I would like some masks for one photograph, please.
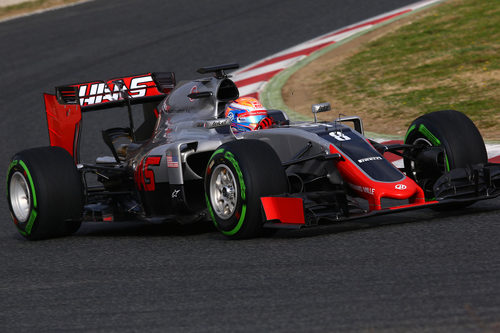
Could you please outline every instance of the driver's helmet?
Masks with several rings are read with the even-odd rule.
[[[267,115],[267,111],[256,98],[250,97],[241,97],[227,105],[225,113],[226,118],[230,118],[232,122],[231,127],[234,132],[238,132],[251,131],[270,127],[272,123],[271,119]]]

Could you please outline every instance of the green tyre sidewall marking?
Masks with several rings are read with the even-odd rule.
[[[237,173],[240,186],[240,195],[242,200],[242,204],[240,217],[236,226],[232,230],[228,231],[222,231],[223,235],[231,236],[237,233],[241,228],[243,224],[246,214],[246,205],[245,201],[246,197],[246,187],[244,181],[243,175],[240,167],[234,156],[230,151],[226,151],[224,155],[225,159],[231,162]]]
[[[237,233],[241,228],[246,215],[246,204],[242,204],[241,215],[236,226],[232,230],[228,231],[221,230],[222,233],[227,236],[231,236]]]
[[[222,148],[218,149],[212,154],[210,161],[211,160],[212,160],[214,156],[218,154],[222,154],[224,151],[224,149]]]
[[[409,135],[416,127],[416,126],[414,123],[408,130],[406,134],[404,140],[404,142],[405,144]]]
[[[218,226],[210,201],[209,197],[208,196],[206,192],[205,194],[206,204],[208,208],[211,219],[215,226],[216,227],[219,229]]]
[[[440,140],[434,135],[432,133],[424,124],[420,124],[418,130],[418,131],[428,139],[429,139],[434,146],[440,146],[442,145]],[[446,171],[450,171],[449,160],[448,162],[448,157],[445,149],[445,157]]]
[[[25,163],[21,160],[13,160],[9,166],[8,170],[7,185],[7,194],[9,197],[10,185],[10,178],[11,172],[16,166],[20,166],[24,171],[28,177],[28,181],[30,185],[32,198],[33,198],[31,210],[29,218],[23,230],[17,222],[16,226],[21,234],[27,236],[25,235],[30,235],[35,221],[38,215],[38,214],[35,208],[37,208],[37,201],[35,188],[34,184],[33,179],[29,170]],[[9,204],[10,207],[10,201]]]
[[[19,164],[22,166],[26,173],[27,174],[30,185],[32,191],[33,201],[33,207],[36,208],[37,208],[37,200],[36,195],[35,188],[32,177],[25,163],[21,160],[20,159]]]
[[[247,206],[245,202],[246,198],[246,188],[242,172],[240,167],[233,154],[229,151],[224,151],[224,149],[219,149],[215,151],[210,160],[209,165],[216,155],[223,154],[224,159],[230,162],[230,163],[235,170],[238,176],[238,180],[240,187],[240,196],[242,201],[241,208],[241,212],[240,217],[236,225],[233,229],[227,231],[222,229],[217,221],[216,217],[214,213],[211,205],[211,201],[206,192],[205,196],[209,213],[215,226],[226,236],[232,236],[236,234],[242,228],[246,215]]]
[[[441,144],[440,140],[431,133],[424,124],[420,124],[418,131],[427,138],[429,139],[434,146],[440,146]]]

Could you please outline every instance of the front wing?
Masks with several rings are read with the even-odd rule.
[[[261,197],[265,228],[296,229],[324,224],[348,221],[362,218],[433,207],[444,206],[462,205],[488,199],[493,199],[500,196],[500,164],[489,163],[468,168],[455,169],[441,176],[434,185],[434,190],[436,197],[431,200],[400,205],[395,205],[376,210],[364,209],[357,205],[352,204],[353,200],[342,202],[339,198],[339,191],[325,193],[324,196],[331,196],[331,202],[323,201],[319,203],[310,199],[306,193],[288,194],[277,196]]]

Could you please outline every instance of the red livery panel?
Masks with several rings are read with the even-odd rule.
[[[274,220],[278,220],[282,223],[297,224],[305,224],[303,204],[303,200],[301,198],[283,197],[261,197],[261,201],[263,206],[266,218],[269,221]]]
[[[81,111],[79,105],[62,105],[58,103],[56,96],[49,94],[44,94],[45,105],[50,142],[52,146],[58,146],[66,149],[76,160],[77,144],[81,118]]]
[[[355,164],[348,162],[344,156],[344,160],[338,160],[337,165],[338,169],[344,179],[348,182],[349,186],[363,198],[368,200],[370,210],[381,210],[381,198],[402,199],[400,200],[409,199],[410,204],[425,204],[425,196],[423,190],[411,179],[402,174],[402,180],[395,182],[380,182],[370,179],[367,175],[357,168]],[[330,145],[330,154],[342,154],[332,145]]]

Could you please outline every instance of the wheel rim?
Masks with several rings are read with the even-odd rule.
[[[427,147],[431,147],[433,145],[426,139],[422,138],[418,138],[412,143],[415,145],[419,145]],[[414,180],[417,181],[419,180],[415,168],[415,161],[411,160],[413,161],[410,161],[411,173],[413,177]]]
[[[215,213],[222,219],[228,219],[235,213],[238,195],[238,191],[235,177],[231,170],[226,165],[220,164],[213,170],[210,182],[210,200]]]
[[[10,185],[10,201],[13,213],[19,222],[26,222],[30,214],[31,208],[31,194],[29,186],[24,175],[19,172],[15,172],[11,178]]]

